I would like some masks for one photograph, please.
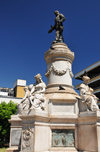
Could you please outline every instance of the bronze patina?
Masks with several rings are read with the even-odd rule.
[[[63,28],[64,30],[63,23],[65,20],[65,18],[63,14],[59,13],[59,12],[57,9],[54,13],[56,17],[55,18],[55,23],[53,27],[51,24],[51,29],[47,32],[50,33],[54,30],[56,31],[56,34],[55,41],[52,41],[56,43],[59,42],[64,42],[63,33]]]

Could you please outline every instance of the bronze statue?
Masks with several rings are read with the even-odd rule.
[[[55,24],[53,27],[51,24],[51,29],[47,32],[50,33],[54,30],[56,31],[56,37],[54,42],[64,42],[63,36],[63,32],[64,26],[63,28],[63,23],[65,20],[65,19],[64,15],[59,13],[60,12],[56,10],[54,13],[56,17],[55,18]]]

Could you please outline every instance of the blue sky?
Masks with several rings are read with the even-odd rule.
[[[23,79],[27,80],[27,84],[34,83],[34,77],[37,73],[41,73],[44,81],[46,82],[46,79],[44,75],[46,71],[46,64],[44,58],[44,54],[49,48],[51,44],[55,37],[55,33],[47,34],[51,24],[54,25],[54,10],[58,10],[65,15],[66,19],[64,23],[64,36],[65,42],[68,46],[75,54],[75,59],[73,63],[73,72],[74,74],[97,61],[100,60],[100,0],[41,0],[0,0],[0,87],[12,87],[15,80],[18,79]],[[73,80],[73,85],[78,84],[77,80]]]

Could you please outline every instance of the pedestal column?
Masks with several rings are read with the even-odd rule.
[[[47,138],[49,139],[50,143],[50,147],[49,151],[57,151],[62,152],[66,151],[71,152],[76,152],[77,150],[77,128],[78,110],[78,102],[77,98],[79,98],[78,94],[77,94],[73,88],[72,83],[72,79],[73,75],[72,70],[72,63],[74,59],[74,53],[69,49],[65,43],[54,43],[46,53],[45,51],[45,58],[47,65],[47,71],[45,75],[47,76],[47,86],[45,94],[47,101],[48,105],[48,109],[49,125],[51,131]]]
[[[72,63],[74,59],[74,53],[70,51],[70,50],[65,43],[56,43],[54,44],[53,44],[49,50],[45,53],[45,58],[47,65],[47,71],[45,75],[47,76],[47,88],[56,87],[62,86],[63,87],[72,87],[72,79],[73,75],[72,70]]]

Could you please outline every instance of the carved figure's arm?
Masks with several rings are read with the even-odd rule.
[[[43,86],[41,91],[38,92],[43,93],[45,92],[45,88]]]
[[[30,95],[34,93],[35,89],[35,86],[33,86],[30,92]]]
[[[56,27],[51,25],[51,29],[47,32],[50,33],[55,29],[55,28]]]
[[[44,93],[45,91],[46,86],[45,83],[41,83],[37,85],[36,84],[36,89],[38,93]]]
[[[64,22],[66,18],[65,17],[63,14],[60,14],[60,22]]]
[[[21,102],[24,102],[28,95],[28,90],[27,92],[26,90],[25,95]]]

